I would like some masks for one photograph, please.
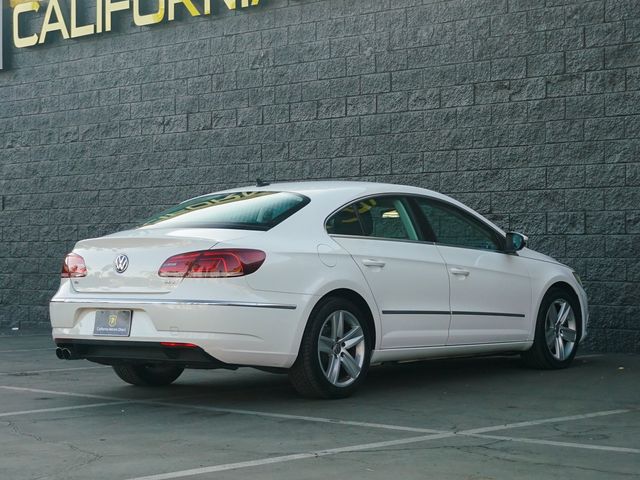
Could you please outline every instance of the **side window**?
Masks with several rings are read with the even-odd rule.
[[[361,224],[354,206],[351,205],[339,211],[335,214],[327,221],[326,226],[327,233],[331,234],[364,236]]]
[[[500,243],[494,231],[471,216],[455,207],[446,205],[440,202],[422,198],[417,198],[418,205],[428,221],[438,243],[468,248],[492,250],[501,250]]]
[[[334,214],[327,222],[327,233],[334,234],[355,235],[382,238],[395,239],[418,240],[417,231],[411,219],[407,202],[399,197],[387,196],[380,196],[360,201]]]

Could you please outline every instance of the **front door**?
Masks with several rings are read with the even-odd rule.
[[[503,252],[503,240],[496,231],[469,213],[453,205],[433,199],[419,198],[418,203],[426,218],[436,240],[436,245],[446,264],[450,281],[450,299],[452,315],[448,345],[461,345],[526,341],[531,331],[531,282],[525,259],[520,258],[517,254],[507,254]]]

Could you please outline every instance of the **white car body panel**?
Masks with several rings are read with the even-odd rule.
[[[54,339],[96,340],[93,332],[95,313],[98,309],[124,309],[133,311],[132,331],[129,337],[115,339],[122,342],[157,342],[166,341],[194,343],[219,360],[226,363],[262,366],[287,367],[292,364],[297,354],[298,326],[301,306],[312,303],[311,298],[297,294],[269,294],[268,298],[257,292],[250,296],[246,295],[247,288],[225,288],[219,299],[209,301],[196,299],[206,296],[197,294],[186,284],[196,279],[186,279],[180,288],[190,292],[192,297],[174,295],[170,297],[157,295],[145,297],[129,295],[112,295],[108,296],[88,295],[79,296],[71,292],[67,282],[52,300],[50,309]]]
[[[450,284],[450,301],[452,316],[448,345],[460,345],[490,343],[519,342],[530,340],[532,319],[531,308],[531,285],[527,265],[528,261],[516,255],[507,255],[503,253],[437,245],[444,259],[449,272]]]
[[[415,187],[357,182],[310,182],[251,187],[227,191],[291,191],[310,197],[311,203],[269,231],[213,229],[137,229],[79,242],[73,252],[85,257],[90,274],[83,278],[64,279],[50,306],[53,337],[59,342],[67,340],[92,340],[95,311],[102,309],[125,309],[134,311],[130,336],[112,339],[121,342],[191,342],[217,359],[228,364],[288,368],[295,361],[308,318],[320,298],[339,289],[354,291],[369,306],[376,338],[371,362],[418,359],[428,357],[526,350],[532,343],[539,302],[551,285],[560,281],[571,286],[580,298],[584,337],[588,312],[586,295],[568,267],[529,249],[510,254],[437,246],[428,242],[407,242],[327,235],[324,224],[327,217],[345,205],[371,195],[392,193],[426,196],[454,204],[504,235],[503,231],[472,210],[445,195]],[[267,251],[267,260],[256,272],[242,278],[180,279],[158,277],[158,268],[170,255],[212,248],[252,248]],[[131,269],[120,275],[113,270],[113,259],[124,251],[131,259]],[[455,311],[517,313],[523,317],[452,315]],[[361,262],[368,257],[385,258],[385,268],[365,267]],[[469,277],[460,278],[447,272],[452,267],[470,270]],[[385,313],[396,310],[442,312],[430,315]]]
[[[446,268],[435,245],[421,242],[406,241],[402,242],[358,237],[334,236],[335,240],[350,252],[372,291],[382,320],[380,335],[381,339],[380,348],[422,347],[427,346],[445,345],[448,339],[451,316],[449,309],[449,281]]]
[[[189,251],[209,249],[221,241],[226,241],[258,234],[263,232],[217,229],[154,229],[150,230],[138,229],[118,233],[99,238],[84,240],[77,243],[74,252],[82,256],[88,264],[101,265],[102,269],[89,269],[87,276],[73,279],[73,289],[80,293],[167,293],[173,291],[180,282],[176,279],[161,278],[157,275],[158,263],[177,253]],[[118,254],[127,254],[135,251],[129,267],[124,275],[118,273],[112,268],[114,260]]]
[[[548,257],[528,249],[524,249],[521,254],[527,258],[544,258],[541,260],[529,262],[529,272],[531,277],[533,301],[532,308],[537,316],[541,301],[545,294],[554,284],[561,283],[567,283],[573,290],[579,299],[581,312],[581,339],[584,339],[588,333],[588,327],[589,313],[588,300],[586,292],[573,275],[570,268],[553,260]],[[533,329],[535,325],[532,325],[532,329],[531,338],[533,338]]]

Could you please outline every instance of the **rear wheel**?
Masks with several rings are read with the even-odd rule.
[[[330,297],[318,304],[312,313],[305,331],[297,360],[290,370],[289,377],[295,389],[303,396],[327,398],[342,398],[350,395],[364,379],[368,370],[371,352],[371,339],[368,322],[363,312],[354,304],[346,299]]]
[[[112,367],[116,374],[124,381],[130,384],[140,386],[163,386],[168,385],[175,381],[182,373],[184,369],[180,367],[161,365],[145,365],[119,364]]]
[[[576,354],[581,333],[580,314],[579,304],[576,298],[566,290],[554,288],[547,292],[542,301],[537,320],[534,342],[530,350],[524,352],[522,356],[525,363],[532,367],[544,369],[557,369],[569,367]]]

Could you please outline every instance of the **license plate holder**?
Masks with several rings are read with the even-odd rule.
[[[93,336],[129,337],[130,336],[132,317],[132,310],[97,310],[95,316]]]

